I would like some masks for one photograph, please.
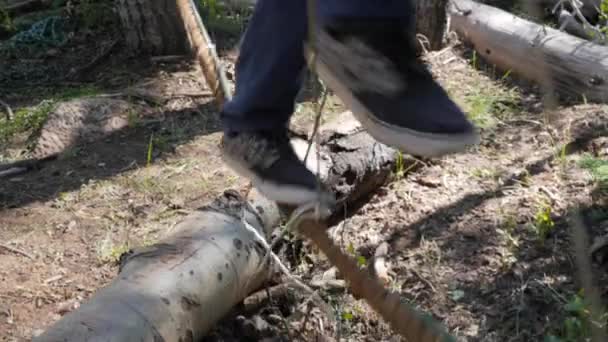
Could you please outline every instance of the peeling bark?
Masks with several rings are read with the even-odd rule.
[[[117,10],[122,23],[126,42],[130,50],[139,53],[160,55],[181,54],[188,51],[186,35],[184,25],[177,9],[176,1],[172,0],[119,0],[117,3]]]
[[[425,36],[429,40],[429,44],[428,48],[431,50],[438,50],[442,48],[446,32],[447,22],[447,0],[416,0],[416,32]]]

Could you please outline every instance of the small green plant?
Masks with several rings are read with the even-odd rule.
[[[515,234],[515,229],[517,225],[516,217],[510,213],[509,215],[505,215],[501,228],[497,228],[496,230],[500,237],[502,241],[503,246],[500,246],[499,251],[500,259],[500,263],[503,268],[508,268],[512,265],[517,261],[515,254],[520,245],[519,238]]]
[[[129,109],[127,113],[127,117],[128,127],[130,128],[134,128],[138,126],[140,122],[139,117],[136,111],[132,109]]]
[[[608,35],[608,0],[602,0],[601,4],[600,5],[600,11],[599,15],[600,21],[604,23],[602,24],[604,25],[600,26],[600,30],[604,35]]]
[[[130,247],[128,241],[124,243],[118,244],[114,244],[109,237],[107,237],[99,242],[97,246],[98,259],[103,263],[115,263],[119,261],[122,254],[130,250]]]
[[[584,154],[579,163],[580,166],[590,172],[594,180],[602,191],[608,191],[608,160],[596,158],[588,154]]]
[[[46,121],[50,112],[53,110],[57,102],[88,96],[91,96],[99,93],[99,89],[94,86],[84,86],[82,87],[68,88],[49,94],[49,99],[42,101],[37,105],[33,107],[21,108],[15,111],[13,116],[9,121],[4,115],[0,115],[0,142],[7,143],[17,135],[27,133],[31,136],[35,135],[42,127]]]
[[[530,170],[524,169],[521,175],[520,181],[519,181],[522,186],[526,187],[530,187],[532,184],[532,177],[529,171]]]
[[[398,151],[397,150],[395,165],[395,176],[398,180],[402,178],[417,165],[418,165],[419,161],[418,160],[414,160],[414,162],[410,165],[406,167],[406,164],[404,156],[402,152]]]
[[[54,107],[54,101],[43,101],[38,106],[31,108],[18,109],[14,114],[14,117],[8,120],[4,117],[0,117],[0,142],[7,142],[16,135],[28,132],[36,132],[40,130],[47,119],[48,115]]]
[[[12,19],[9,14],[4,5],[0,1],[0,36],[1,36],[5,34],[9,34],[15,31],[15,27],[13,23]]]
[[[401,151],[397,151],[397,156],[395,165],[396,171],[395,170],[396,177],[400,179],[404,177],[405,171],[405,166],[403,154]]]
[[[483,87],[479,86],[472,89],[462,100],[462,104],[470,119],[478,126],[484,128],[488,128],[493,126],[510,115],[517,106],[518,97],[516,91],[513,89],[508,90],[501,87]]]
[[[82,27],[86,28],[90,30],[96,29],[111,28],[118,24],[116,20],[116,16],[112,15],[113,8],[112,6],[112,2],[107,1],[89,0],[80,0],[80,1],[75,10],[75,15]]]
[[[482,180],[499,180],[501,175],[501,173],[498,169],[494,168],[485,168],[481,167],[483,168],[476,168],[471,171],[471,175]]]
[[[220,16],[220,9],[219,11],[217,0],[201,0],[201,5],[204,10],[204,15],[211,20],[216,19]]]
[[[473,68],[477,68],[477,54],[476,50],[473,50],[473,54],[471,63]]]
[[[148,168],[151,164],[153,155],[154,143],[154,134],[152,133],[150,137],[147,151],[146,160],[146,165]]]
[[[600,313],[600,317],[594,318],[588,305],[585,300],[583,290],[578,293],[573,295],[569,301],[564,306],[567,316],[564,320],[557,334],[546,335],[545,342],[567,342],[590,341],[592,336],[592,327],[595,325],[605,330],[608,314],[605,309]]]
[[[367,260],[364,256],[357,253],[354,247],[351,242],[351,244],[349,244],[347,248],[347,252],[356,258],[357,262],[357,264],[361,267],[365,267],[367,264]]]
[[[555,224],[551,216],[552,214],[552,207],[546,203],[542,203],[538,208],[534,218],[534,221],[532,225],[538,239],[543,244],[549,234],[553,231]]]

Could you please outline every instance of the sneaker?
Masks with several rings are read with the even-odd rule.
[[[260,132],[228,132],[224,134],[221,145],[225,162],[238,174],[251,180],[253,186],[269,199],[283,204],[297,206],[312,203],[327,203],[332,202],[331,194],[318,183],[317,178],[304,164],[297,156],[291,144],[286,132],[258,131]]]
[[[416,57],[415,44],[402,23],[386,20],[366,21],[349,19],[339,21],[317,32],[317,42],[316,71],[321,79],[342,99],[365,128],[377,141],[414,155],[432,157],[462,151],[468,146],[479,143],[479,137],[474,126],[469,122],[465,115],[435,80],[421,61]],[[312,56],[311,51],[307,45],[306,56],[310,66]]]

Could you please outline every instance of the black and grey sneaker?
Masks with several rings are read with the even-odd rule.
[[[338,21],[318,32],[317,49],[318,53],[315,66],[318,75],[345,103],[370,134],[378,141],[414,155],[431,157],[462,151],[469,145],[478,143],[479,137],[475,128],[438,83],[433,79],[432,75],[417,58],[412,34],[407,32],[403,23],[386,20],[365,20],[349,19]],[[306,56],[310,64],[312,55],[307,45]]]
[[[238,174],[251,180],[253,186],[269,199],[284,204],[296,206],[311,203],[320,203],[324,205],[331,205],[333,201],[332,195],[318,184],[316,176],[311,172],[297,156],[285,132],[257,131],[259,132],[228,132],[224,134],[221,145],[225,162]]]

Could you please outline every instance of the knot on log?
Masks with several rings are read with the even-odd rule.
[[[241,194],[237,190],[229,189],[215,199],[210,203],[200,208],[199,210],[204,211],[212,211],[217,212],[231,216],[239,219],[243,217],[243,213],[246,207],[245,200]]]

